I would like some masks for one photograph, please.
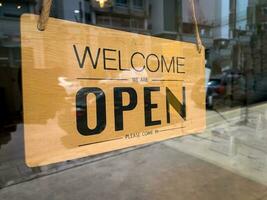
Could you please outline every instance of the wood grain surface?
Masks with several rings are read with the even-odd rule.
[[[38,16],[28,14],[21,16],[21,34],[24,118],[25,150],[26,164],[31,167],[39,166],[82,157],[147,143],[159,141],[183,135],[201,132],[205,127],[205,78],[204,49],[199,55],[195,44],[164,39],[121,31],[50,18],[45,31],[38,31],[37,26]],[[79,131],[77,117],[80,107],[83,113],[86,108],[86,123],[89,129],[93,129],[99,125],[103,125],[101,132],[93,135],[84,135]],[[169,104],[170,121],[168,123],[167,104],[167,89],[174,95],[175,99],[185,106],[186,116],[180,115],[175,108],[175,105]],[[97,88],[104,92],[97,97],[92,93],[88,93],[85,103],[77,101],[77,93],[84,88]],[[136,100],[128,92],[121,92],[121,103],[115,93],[115,89],[130,88],[136,92]],[[115,118],[116,114],[115,110],[124,109],[122,113],[122,122]],[[102,99],[104,94],[105,102],[100,109],[97,109],[97,102]],[[105,118],[106,124],[98,124],[98,117]],[[123,124],[123,129],[117,131],[116,120],[118,124]],[[156,90],[150,92],[151,88]],[[134,108],[130,108],[131,103]]]

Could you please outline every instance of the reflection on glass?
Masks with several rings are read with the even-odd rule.
[[[202,0],[196,2],[197,14],[201,36],[206,48],[206,67],[209,71],[206,82],[207,131],[198,135],[180,138],[166,142],[167,146],[193,155],[261,183],[266,184],[267,165],[266,161],[267,149],[267,49],[267,6],[266,1],[231,0],[219,1]],[[20,16],[24,13],[38,13],[40,9],[40,2],[34,0],[14,1],[0,1],[0,187],[31,178],[39,174],[43,175],[71,167],[87,161],[91,158],[84,158],[40,168],[27,168],[24,161],[22,92],[20,44]],[[107,6],[100,6],[102,1],[67,1],[53,0],[51,16],[58,18],[76,22],[97,25],[136,33],[145,34],[170,39],[194,42],[194,27],[189,1],[165,1],[161,4],[153,0],[117,0]],[[66,98],[61,101],[68,105],[71,101],[66,97],[73,93],[76,87],[80,87],[81,82],[76,80],[68,80],[63,74],[57,74],[54,80]],[[71,110],[64,109],[64,105],[54,105],[57,109],[61,108],[61,113],[52,113],[47,119],[58,118],[59,123],[64,112],[72,113],[74,105],[67,107]],[[194,90],[199,91],[198,85],[194,85]],[[197,92],[189,98],[197,98]],[[55,99],[62,97],[51,94]],[[84,105],[79,105],[80,109],[83,109]],[[45,82],[46,77],[41,77]],[[45,120],[43,124],[49,123]]]

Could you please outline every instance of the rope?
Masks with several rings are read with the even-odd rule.
[[[193,19],[195,28],[196,42],[198,52],[201,53],[202,47],[202,42],[199,32],[197,18],[196,19],[195,5],[194,0],[190,0],[191,2],[192,7]]]
[[[45,30],[49,17],[50,13],[51,6],[52,4],[52,0],[43,0],[42,8],[41,10],[41,14],[38,20],[38,22],[37,26],[38,30],[43,31]]]

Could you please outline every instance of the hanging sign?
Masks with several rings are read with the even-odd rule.
[[[38,16],[28,14],[21,17],[22,66],[23,86],[24,121],[25,148],[26,162],[28,166],[34,167],[124,148],[163,140],[202,131],[205,127],[205,84],[204,49],[201,54],[197,50],[195,44],[175,41],[88,25],[50,18],[45,31],[39,31],[36,27]]]

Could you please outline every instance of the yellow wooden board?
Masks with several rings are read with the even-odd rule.
[[[201,132],[205,127],[205,93],[204,82],[205,77],[204,52],[198,53],[195,44],[175,41],[88,25],[50,18],[46,30],[42,31],[37,30],[37,24],[38,16],[27,14],[21,17],[21,35],[24,120],[25,152],[27,166],[35,167],[96,154],[147,143],[159,141],[183,135]]]

